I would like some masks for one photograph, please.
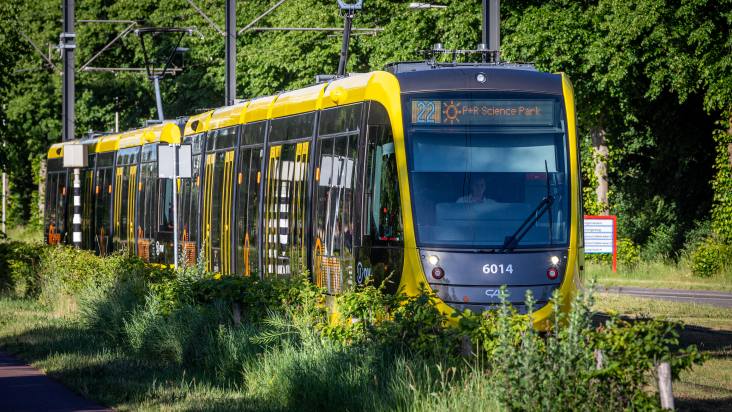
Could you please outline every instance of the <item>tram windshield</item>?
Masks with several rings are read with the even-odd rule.
[[[414,220],[418,245],[424,247],[498,249],[530,218],[546,196],[555,197],[551,207],[528,231],[518,244],[516,249],[567,245],[570,217],[568,142],[566,119],[562,97],[554,95],[500,92],[451,92],[413,95],[406,95],[403,103],[407,135],[407,150]]]

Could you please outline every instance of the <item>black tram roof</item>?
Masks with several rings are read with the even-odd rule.
[[[487,65],[474,64],[440,65],[434,66],[421,62],[407,62],[390,65],[387,70],[395,75],[399,82],[402,93],[459,90],[488,90],[519,91],[558,94],[563,94],[561,74],[555,74],[540,72],[532,65],[524,64],[509,64]],[[482,72],[486,77],[485,83],[480,83],[475,77]]]

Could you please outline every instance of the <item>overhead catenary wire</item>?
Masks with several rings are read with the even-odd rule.
[[[316,39],[290,44],[282,47],[270,49],[262,49],[239,56],[246,57],[266,53],[277,52],[291,48],[319,42],[327,41],[336,36],[328,36],[324,39]],[[172,16],[165,16],[146,19],[124,20],[119,20],[119,23],[133,21],[138,23],[158,21],[174,19],[185,19],[191,17],[201,17],[200,13],[191,13]],[[376,25],[381,22],[399,17],[411,11],[411,9],[371,22]],[[301,29],[295,28],[295,31],[319,31],[323,30],[334,31],[342,31],[342,28],[303,28]],[[115,30],[104,35],[77,45],[86,45],[120,32],[120,30]],[[210,61],[184,66],[184,68],[213,63],[214,61],[218,62],[222,58],[217,58]],[[371,29],[353,29],[373,32],[376,31],[382,31],[385,29],[379,27]],[[107,47],[101,51],[114,50],[125,46],[124,44],[111,47]],[[207,8],[206,12],[210,12],[224,9],[224,7]],[[268,28],[254,29],[258,31],[269,31]],[[48,13],[55,11],[62,10],[62,8],[43,12]],[[95,22],[98,20],[84,20],[88,22]],[[245,2],[248,0],[241,0],[236,3],[241,3]],[[208,28],[215,29],[210,26],[208,27],[202,27],[202,29]],[[275,5],[283,4],[283,0]],[[279,28],[272,28],[270,29],[283,30]],[[117,23],[118,21],[107,21]],[[363,33],[367,35],[373,33]],[[66,59],[61,59],[62,63]],[[126,28],[121,31],[127,31]],[[86,69],[84,72],[89,73]]]
[[[24,19],[25,19],[36,16],[49,14],[55,12],[63,10],[62,6],[59,8],[53,9],[46,11],[27,15],[21,16],[16,17],[17,20]]]

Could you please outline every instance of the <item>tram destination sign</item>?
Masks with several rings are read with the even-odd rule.
[[[584,216],[584,248],[585,254],[613,254],[613,271],[617,272],[617,243],[616,239],[617,227],[617,221],[616,216]]]
[[[554,100],[411,100],[411,123],[422,125],[487,125],[508,126],[512,125],[531,126],[553,126],[555,122]]]

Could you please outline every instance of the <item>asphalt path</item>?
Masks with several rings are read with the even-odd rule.
[[[99,411],[113,412],[113,410],[101,406],[76,394],[61,384],[52,380],[47,376],[34,368],[27,365],[0,349],[0,412],[95,412]]]
[[[691,290],[656,288],[648,288],[617,286],[613,286],[609,287],[599,286],[597,291],[601,293],[612,293],[630,296],[678,302],[688,302],[726,308],[732,308],[732,292],[724,291]]]

